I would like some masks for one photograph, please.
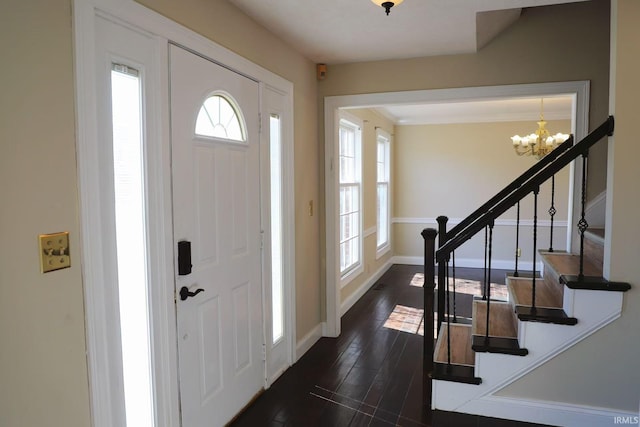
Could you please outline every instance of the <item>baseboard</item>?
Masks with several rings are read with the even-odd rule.
[[[364,295],[375,283],[394,263],[392,258],[382,266],[353,293],[342,302],[340,309],[340,315],[341,317]]]
[[[393,264],[417,265],[423,265],[424,263],[424,259],[423,257],[415,256],[393,256],[391,260]]]
[[[403,256],[394,256],[391,261],[395,264],[423,265],[424,261],[423,257]],[[484,268],[484,259],[464,259],[456,258],[456,267],[477,268]],[[514,269],[514,260],[492,260],[492,268],[497,269],[510,270]],[[525,271],[529,271],[533,270],[533,263],[529,261],[520,261],[518,264],[519,270]],[[537,262],[537,271],[542,271],[542,262]]]
[[[325,321],[317,325],[308,333],[301,339],[297,342],[296,347],[296,362],[320,339],[323,335],[323,331],[325,327]]]
[[[564,427],[595,427],[613,425],[639,425],[640,419],[638,413],[573,404],[531,400],[497,396],[491,396],[475,400],[464,406],[463,412],[486,416],[551,425],[560,425]]]
[[[590,227],[593,228],[605,228],[606,204],[606,191],[603,191],[595,197],[588,202],[585,207],[585,216]]]

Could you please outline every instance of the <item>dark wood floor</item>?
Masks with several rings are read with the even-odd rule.
[[[420,266],[395,265],[342,317],[342,332],[339,338],[322,338],[293,366],[287,371],[230,425],[235,426],[298,426],[302,427],[323,426],[425,426],[478,427],[535,426],[531,424],[439,411],[429,414],[422,405],[422,337],[419,333],[415,310],[422,307],[422,283]],[[470,313],[473,296],[466,290],[457,294],[458,313],[462,316]],[[457,276],[472,280],[481,280],[482,270],[458,269]],[[495,272],[491,282],[504,284],[504,272]]]

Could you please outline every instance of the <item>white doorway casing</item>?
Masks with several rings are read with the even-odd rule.
[[[286,307],[285,326],[287,367],[293,363],[295,352],[295,289],[293,161],[293,86],[290,82],[131,0],[75,0],[73,6],[76,82],[77,151],[78,165],[83,280],[85,300],[87,352],[91,400],[92,425],[96,427],[124,425],[124,399],[121,382],[122,369],[118,361],[119,357],[117,303],[114,297],[113,273],[112,231],[105,223],[105,213],[111,208],[104,196],[110,191],[104,183],[105,166],[102,162],[100,124],[104,119],[104,111],[100,111],[99,86],[106,84],[98,79],[96,69],[98,35],[96,28],[98,21],[109,22],[138,35],[148,42],[145,54],[138,59],[135,53],[118,52],[118,43],[125,47],[128,41],[126,37],[114,40],[114,46],[108,49],[108,55],[134,61],[142,72],[144,82],[143,97],[145,120],[144,169],[146,191],[148,267],[150,287],[148,298],[150,311],[152,372],[155,426],[180,426],[174,274],[174,250],[172,226],[172,214],[168,47],[169,43],[183,46],[258,82],[261,92],[269,88],[279,93],[278,113],[282,115],[283,245],[283,282]],[[268,387],[281,372],[268,375],[265,371],[264,386]],[[275,103],[268,106],[261,101],[260,114],[268,116]],[[268,132],[260,134],[260,144],[269,147]],[[268,204],[261,203],[261,216],[269,215]],[[261,162],[261,183],[269,179]]]
[[[326,273],[326,323],[322,334],[326,336],[335,337],[340,336],[341,302],[339,279],[339,257],[337,246],[339,240],[338,211],[338,172],[335,159],[338,148],[337,126],[339,109],[348,108],[368,108],[389,105],[422,104],[479,100],[492,100],[504,98],[531,97],[546,95],[568,95],[572,97],[572,132],[577,143],[588,134],[589,100],[589,81],[564,82],[460,88],[379,93],[325,97],[324,102],[325,165]],[[576,180],[581,176],[581,163],[572,162],[570,168],[568,216],[570,223],[567,229],[567,250],[570,251],[572,226],[577,220],[579,201],[579,192],[574,192],[573,188],[579,188],[579,184]]]

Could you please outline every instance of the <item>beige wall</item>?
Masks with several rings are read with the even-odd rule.
[[[402,60],[342,64],[329,66],[326,80],[319,83],[320,103],[325,96],[429,89],[585,80],[591,81],[590,104],[590,129],[595,128],[607,118],[609,42],[609,0],[591,1],[525,10],[521,18],[511,27],[476,54],[428,57]],[[590,161],[589,197],[596,196],[605,189],[606,157],[606,148],[601,146],[594,149]]]
[[[0,224],[6,244],[2,245],[0,265],[0,426],[88,426],[89,410],[82,287],[80,261],[74,121],[71,0],[32,0],[5,3],[0,18],[0,45],[3,56],[0,119],[0,175],[2,179]],[[295,83],[296,262],[297,330],[301,338],[321,320],[321,282],[318,216],[308,216],[308,201],[319,201],[318,167],[322,167],[323,152],[318,143],[318,108],[324,96],[389,91],[572,80],[591,80],[591,128],[606,118],[608,91],[608,2],[599,0],[525,12],[521,20],[478,54],[330,66],[327,79],[316,88],[314,65],[224,0],[142,0],[145,4]],[[622,319],[558,359],[558,368],[542,367],[549,376],[579,360],[580,375],[572,375],[574,386],[555,393],[582,402],[637,410],[638,369],[633,369],[640,358],[638,347],[638,310],[638,291],[629,292]],[[634,104],[640,88],[635,78],[640,73],[633,59],[638,41],[635,23],[640,17],[636,0],[621,2],[619,79],[617,144],[614,149],[616,172],[614,183],[617,226],[612,230],[613,254],[620,257],[612,265],[611,277],[637,281],[638,242],[625,236],[639,236],[637,196],[632,185],[640,180],[631,162],[640,154],[633,140]],[[71,231],[72,268],[44,275],[39,274],[37,234],[62,230]],[[591,192],[597,195],[603,187],[593,172],[603,173],[604,168],[592,167]],[[513,393],[535,394],[526,379],[513,387]]]
[[[640,257],[640,221],[640,202],[638,187],[640,176],[637,160],[640,156],[637,134],[637,103],[640,96],[640,58],[638,54],[640,35],[637,25],[640,19],[640,3],[636,0],[613,1],[618,7],[617,18],[613,18],[613,33],[617,38],[617,46],[612,44],[612,86],[611,113],[615,115],[616,123],[615,135],[609,142],[610,172],[607,191],[610,198],[606,231],[610,235],[611,247],[610,279],[630,282],[633,288],[624,295],[623,312],[621,318],[547,363],[502,391],[502,395],[573,403],[624,410],[637,414],[640,395],[640,371],[637,366],[640,359],[640,288],[638,261]]]
[[[363,214],[363,231],[377,226],[377,197],[376,184],[377,180],[376,169],[377,143],[376,128],[380,128],[392,135],[392,151],[394,143],[394,126],[392,122],[374,111],[367,109],[352,109],[347,112],[363,120],[362,139],[362,162]],[[363,240],[363,263],[364,271],[341,289],[341,299],[343,303],[363,285],[375,275],[393,255],[393,250],[391,250],[376,260],[377,236],[374,232]],[[391,242],[394,238],[392,233]],[[391,172],[393,177],[393,167]]]
[[[298,339],[302,338],[319,323],[323,315],[320,311],[319,254],[319,235],[318,208],[314,209],[314,216],[310,216],[308,207],[311,200],[318,207],[318,143],[316,75],[315,65],[265,29],[228,2],[223,0],[136,0],[140,3],[162,14],[292,82],[294,86],[294,128],[296,239],[296,319]]]
[[[394,213],[397,223],[393,225],[396,232],[395,254],[401,256],[422,257],[424,249],[420,231],[426,227],[435,227],[434,223],[415,223],[415,219],[432,218],[444,215],[452,219],[464,218],[538,161],[534,157],[516,156],[509,136],[534,132],[537,126],[535,122],[513,122],[396,126],[396,142],[394,146],[394,190],[395,194]],[[513,262],[515,238],[515,227],[499,225],[494,230],[494,259]],[[569,173],[568,166],[556,176],[555,220],[567,221]],[[483,234],[462,246],[456,253],[457,259],[473,259],[480,260],[484,257]],[[549,220],[547,212],[551,202],[551,183],[546,183],[541,188],[538,200],[538,220]],[[526,226],[521,235],[522,261],[531,261],[533,244]],[[521,204],[521,220],[533,220],[533,196],[528,196]],[[566,249],[566,227],[557,227],[554,231],[554,248]],[[571,121],[548,121],[548,130],[555,132],[570,133]],[[549,226],[540,228],[538,248],[549,247]],[[499,219],[516,219],[516,209],[510,209]]]
[[[0,252],[0,426],[55,426],[84,427],[89,425],[89,406],[79,234],[74,122],[71,4],[69,0],[32,0],[27,2],[5,2],[0,13],[0,50],[2,54],[0,112],[0,178],[4,184],[0,188],[0,226],[5,243]],[[72,268],[44,274],[40,274],[37,235],[65,230],[70,231]]]

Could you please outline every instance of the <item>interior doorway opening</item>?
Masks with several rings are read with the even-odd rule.
[[[413,107],[417,105],[430,105],[444,108],[447,104],[471,101],[490,101],[500,99],[525,98],[537,98],[538,102],[542,96],[566,96],[571,98],[571,132],[578,141],[588,134],[589,81],[568,82],[444,89],[340,96],[332,96],[324,98],[325,138],[325,160],[326,276],[326,317],[327,321],[324,335],[335,337],[340,334],[340,324],[342,299],[340,289],[339,256],[338,248],[339,236],[339,222],[337,216],[339,201],[338,180],[339,168],[335,167],[339,151],[338,142],[338,124],[341,110],[388,107]],[[576,176],[580,176],[580,166],[572,163],[569,172],[568,208],[567,221],[572,224],[576,222],[577,193],[572,190],[577,187]],[[567,226],[567,249],[570,249],[572,227]],[[508,134],[506,141],[506,155],[513,155],[509,138]]]

